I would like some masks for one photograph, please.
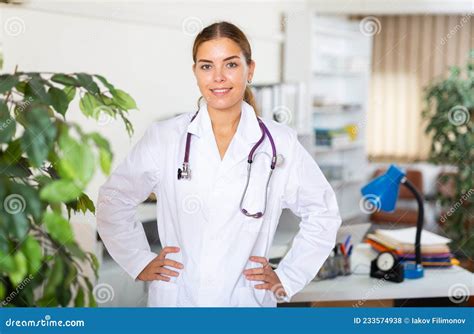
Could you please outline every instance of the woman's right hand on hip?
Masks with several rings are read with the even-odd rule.
[[[169,269],[168,269],[163,266],[173,267],[179,269],[183,269],[184,265],[176,261],[170,259],[166,259],[166,255],[170,253],[177,253],[180,251],[179,247],[166,247],[161,250],[158,256],[151,261],[142,271],[138,276],[137,279],[144,281],[151,281],[155,280],[170,281],[170,276],[177,277],[179,274],[179,272]]]

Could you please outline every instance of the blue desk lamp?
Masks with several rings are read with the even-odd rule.
[[[398,197],[399,185],[402,184],[408,188],[415,197],[418,205],[418,214],[415,244],[415,255],[416,259],[415,263],[407,262],[404,264],[405,278],[419,278],[423,277],[423,269],[421,257],[421,234],[423,226],[424,214],[424,209],[422,196],[411,182],[406,178],[406,174],[395,165],[391,165],[386,173],[376,178],[361,189],[364,199],[376,208],[383,211],[392,212],[394,211],[396,201]]]

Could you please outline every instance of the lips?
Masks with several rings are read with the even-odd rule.
[[[230,90],[233,88],[217,88],[213,89],[210,89],[212,93],[216,96],[223,96],[230,92]]]

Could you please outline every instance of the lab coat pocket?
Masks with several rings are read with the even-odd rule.
[[[238,307],[276,307],[276,299],[272,297],[272,292],[268,290],[258,289],[251,287],[242,287],[238,289]]]
[[[148,307],[176,307],[178,294],[178,287],[176,283],[162,281],[158,280],[151,282],[148,292]]]

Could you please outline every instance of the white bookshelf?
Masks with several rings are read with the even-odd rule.
[[[360,190],[368,178],[368,164],[366,150],[365,128],[370,74],[372,39],[359,30],[359,21],[342,16],[321,16],[312,10],[291,14],[286,17],[283,73],[285,82],[302,82],[306,88],[306,95],[303,99],[304,107],[300,108],[301,114],[297,115],[295,125],[301,140],[317,162],[336,192],[342,217],[344,221],[364,215],[359,208]],[[336,129],[341,134],[331,140],[331,145],[321,139],[316,139],[315,129],[329,131],[333,134]]]

